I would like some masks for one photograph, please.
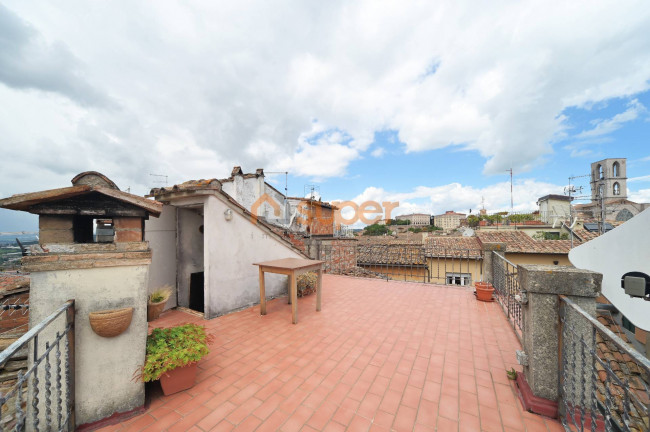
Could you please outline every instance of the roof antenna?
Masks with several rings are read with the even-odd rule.
[[[155,183],[154,184],[166,186],[168,185],[168,176],[163,174],[154,174],[150,173],[149,175],[155,179],[151,180]]]

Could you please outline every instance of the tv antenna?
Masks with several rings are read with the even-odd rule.
[[[157,185],[167,186],[168,184],[168,176],[163,174],[156,174],[150,173],[149,175],[154,178],[152,179],[153,183]]]
[[[510,186],[511,204],[511,212],[512,214],[514,210],[513,199],[513,172],[512,168],[508,169],[505,171],[510,173]]]
[[[304,187],[304,196],[306,199],[308,195],[310,200],[315,200],[315,193],[318,193],[320,199],[320,188],[318,185],[312,184],[306,184]]]
[[[572,200],[576,198],[578,194],[582,192],[583,188],[582,186],[576,187],[571,183],[577,178],[588,177],[588,175],[584,175],[580,176],[571,176],[568,178],[569,182],[568,186],[564,188],[564,192],[569,198],[569,208],[570,212],[569,223],[568,227],[570,232],[571,250],[573,247],[573,242],[574,238],[573,229],[576,221],[573,220],[573,209]]]

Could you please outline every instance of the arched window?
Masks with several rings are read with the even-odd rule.
[[[602,165],[598,165],[597,169],[598,169],[599,180],[600,179],[604,179],[604,170]]]
[[[620,186],[618,182],[615,182],[613,186],[613,195],[620,195]]]
[[[613,176],[615,177],[619,177],[620,175],[620,166],[618,162],[614,162],[613,167]]]

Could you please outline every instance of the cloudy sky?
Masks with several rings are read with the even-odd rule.
[[[509,168],[514,170],[514,204],[517,210],[532,209],[538,196],[562,192],[570,177],[588,174],[590,162],[609,157],[627,157],[630,199],[650,202],[650,9],[645,1],[459,1],[252,1],[29,1],[11,0],[0,3],[0,196],[66,186],[74,175],[85,170],[99,170],[125,189],[144,195],[166,175],[170,184],[198,178],[227,177],[234,164],[246,170],[289,171],[289,194],[302,195],[307,184],[316,184],[324,200],[400,200],[399,212],[479,209],[483,200],[488,211],[510,208]],[[35,228],[35,220],[0,210],[0,231]],[[274,176],[270,181],[283,190],[285,176]]]

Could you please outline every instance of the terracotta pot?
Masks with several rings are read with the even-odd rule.
[[[167,301],[162,301],[164,302],[154,303],[148,303],[147,308],[147,321],[149,322],[154,320],[158,318],[162,312]]]
[[[171,370],[167,372],[160,377],[160,382],[164,395],[170,395],[193,387],[195,382],[197,371],[197,363],[195,362],[182,367]]]
[[[475,283],[477,300],[481,301],[490,302],[494,301],[492,295],[495,289],[488,283],[480,283],[479,282]]]

